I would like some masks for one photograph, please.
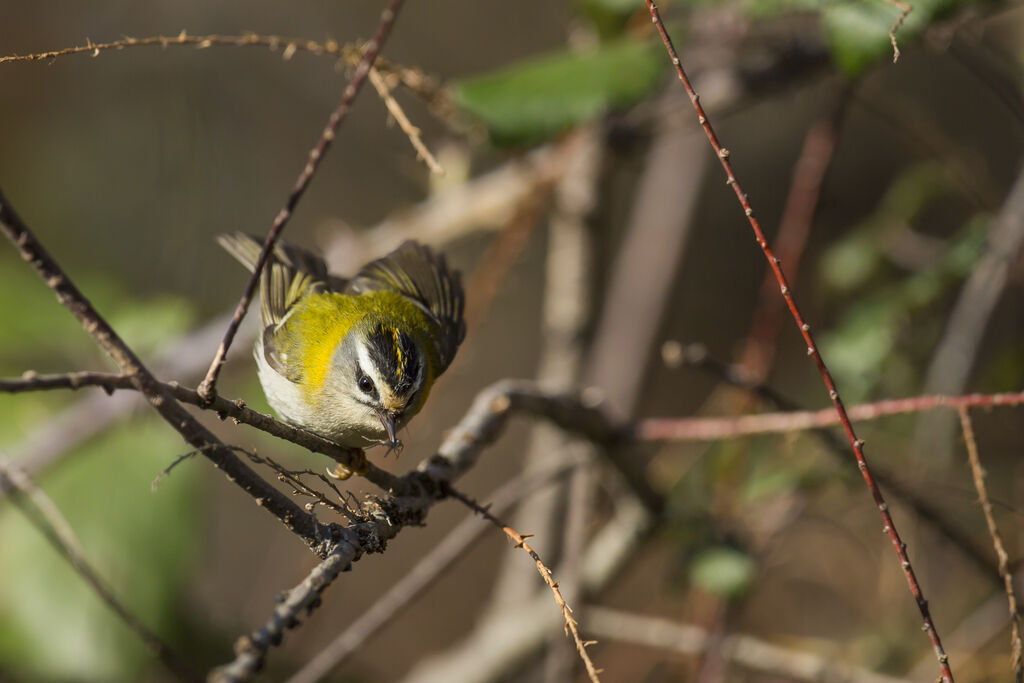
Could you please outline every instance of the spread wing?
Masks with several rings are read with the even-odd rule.
[[[301,378],[300,370],[279,353],[275,343],[279,331],[286,325],[289,314],[295,305],[307,294],[322,291],[338,291],[346,285],[346,281],[328,274],[325,262],[317,256],[301,248],[279,241],[268,260],[260,282],[261,308],[261,319],[264,326],[263,335],[264,356],[269,365],[280,374],[296,382]],[[262,239],[240,232],[218,235],[218,242],[251,272],[255,267],[263,246]]]
[[[348,282],[345,292],[355,294],[377,290],[393,290],[407,296],[433,317],[441,331],[438,341],[438,354],[441,365],[437,372],[443,371],[451,362],[459,345],[465,337],[464,304],[464,293],[458,273],[449,270],[443,256],[423,245],[413,241],[407,241],[390,253],[366,265]]]

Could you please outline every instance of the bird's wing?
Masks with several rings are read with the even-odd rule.
[[[355,294],[379,290],[392,290],[401,293],[416,303],[435,320],[441,331],[437,344],[440,363],[439,373],[448,367],[465,335],[464,306],[464,294],[459,274],[449,270],[443,256],[414,241],[406,241],[394,251],[366,265],[348,282],[345,292]]]
[[[279,338],[295,305],[305,296],[314,292],[339,290],[346,285],[346,281],[328,274],[325,262],[319,257],[301,248],[278,241],[268,261],[260,282],[261,306],[261,318],[264,326],[263,335],[264,357],[275,371],[293,381],[301,379],[301,369],[288,356],[280,353],[274,341]],[[219,235],[218,242],[250,271],[254,270],[264,243],[258,238],[241,232]]]

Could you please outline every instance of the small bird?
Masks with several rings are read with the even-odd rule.
[[[390,253],[365,265],[351,280],[330,275],[322,258],[300,248],[279,241],[267,262],[260,284],[262,330],[253,346],[259,378],[270,406],[286,421],[346,447],[362,449],[382,442],[394,449],[401,445],[396,435],[422,407],[436,378],[447,369],[465,335],[464,294],[458,272],[448,269],[444,257],[415,241],[407,241]],[[218,242],[250,271],[254,270],[263,242],[241,232],[218,236]],[[335,472],[343,477],[351,473],[343,467]]]

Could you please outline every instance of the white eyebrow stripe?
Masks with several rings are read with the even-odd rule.
[[[372,361],[368,349],[362,341],[357,343],[357,353],[361,369],[374,383],[377,390],[377,395],[380,402],[385,404],[393,402],[395,398],[394,394],[391,388],[383,378]]]

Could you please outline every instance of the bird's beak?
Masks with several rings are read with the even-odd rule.
[[[389,444],[392,448],[397,448],[401,446],[401,442],[396,438],[395,423],[395,415],[388,411],[378,409],[377,414],[379,419],[388,436]]]

